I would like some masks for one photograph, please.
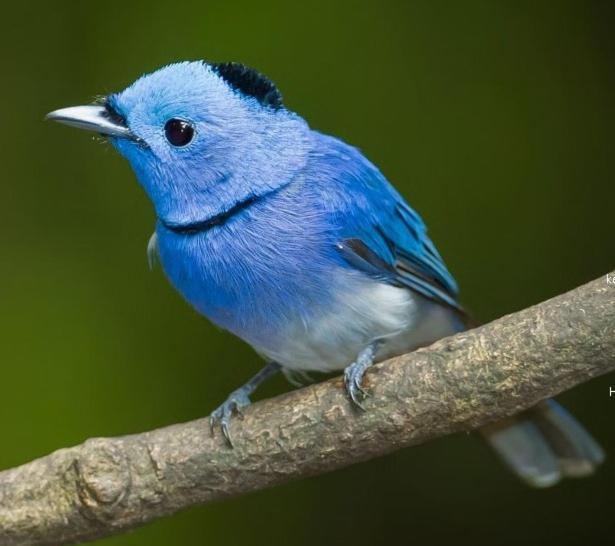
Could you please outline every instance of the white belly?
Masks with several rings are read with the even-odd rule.
[[[350,275],[346,272],[340,280],[336,300],[328,304],[323,312],[313,314],[309,320],[299,319],[287,325],[276,347],[254,347],[260,353],[290,370],[315,371],[325,372],[343,369],[355,360],[359,352],[375,339],[384,339],[375,360],[382,360],[394,355],[403,353],[456,332],[455,319],[450,310],[431,302],[407,289],[392,286],[361,276]]]

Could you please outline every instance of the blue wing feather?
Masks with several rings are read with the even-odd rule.
[[[461,311],[461,307],[457,301],[458,289],[456,283],[429,237],[424,223],[377,169],[358,150],[330,137],[322,136],[327,152],[323,156],[319,168],[325,170],[324,177],[333,184],[327,184],[326,197],[339,227],[337,248],[343,258],[349,265],[385,282],[409,288],[434,301]]]

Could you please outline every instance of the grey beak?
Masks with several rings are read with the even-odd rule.
[[[100,105],[87,105],[65,108],[53,111],[46,115],[45,119],[56,121],[66,125],[96,132],[105,135],[122,138],[126,138],[134,140],[139,140],[129,129],[121,118],[112,112],[107,107]]]

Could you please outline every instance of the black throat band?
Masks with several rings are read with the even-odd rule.
[[[205,220],[197,221],[184,224],[178,224],[170,223],[160,220],[163,226],[174,233],[185,235],[192,235],[207,231],[213,227],[226,223],[229,219],[247,208],[259,199],[259,197],[251,196],[236,204],[228,210],[218,214]]]

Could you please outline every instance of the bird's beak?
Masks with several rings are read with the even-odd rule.
[[[56,110],[47,114],[45,119],[52,120],[70,126],[88,130],[104,135],[135,140],[139,140],[129,129],[121,116],[111,110],[108,106],[100,105],[87,105],[65,108]]]

